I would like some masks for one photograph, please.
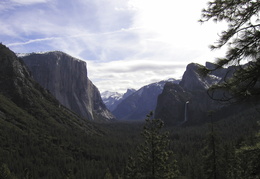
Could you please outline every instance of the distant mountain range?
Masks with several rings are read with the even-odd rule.
[[[132,94],[137,90],[133,89],[127,89],[126,93],[122,94],[124,93],[112,92],[106,91],[102,93],[101,92],[101,97],[104,103],[110,111],[113,111],[118,105],[119,104],[126,98]]]
[[[237,110],[243,111],[245,109],[251,106],[250,102],[244,104],[240,104],[220,103],[210,98],[207,92],[210,86],[222,82],[231,76],[237,67],[235,65],[228,68],[220,68],[217,70],[211,72],[205,76],[201,74],[199,70],[204,66],[194,63],[192,63],[187,65],[186,69],[181,80],[170,79],[168,80],[150,84],[145,86],[134,92],[130,91],[128,97],[123,97],[123,94],[106,92],[102,93],[102,98],[107,106],[118,120],[144,120],[147,114],[151,111],[155,111],[155,117],[161,119],[169,125],[188,125],[199,124],[207,122],[210,120],[217,120],[229,115],[231,115]],[[214,63],[207,62],[205,66],[209,69],[214,69],[215,67]]]
[[[112,112],[116,117],[119,120],[144,120],[147,114],[151,111],[155,110],[157,102],[157,98],[158,96],[162,91],[165,84],[165,83],[170,81],[174,83],[179,83],[179,80],[171,79],[167,80],[165,80],[147,85],[141,88],[122,100]]]

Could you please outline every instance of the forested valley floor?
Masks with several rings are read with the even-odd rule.
[[[96,127],[97,132],[90,134],[78,131],[67,129],[54,130],[49,132],[44,132],[44,129],[38,129],[37,126],[28,126],[15,122],[16,126],[6,125],[3,128],[5,122],[1,120],[0,135],[0,153],[1,173],[3,178],[5,173],[6,178],[56,178],[125,178],[125,168],[127,164],[129,156],[135,156],[137,145],[144,143],[141,134],[145,122],[126,122],[96,123],[92,124]],[[169,132],[170,145],[169,149],[172,151],[177,162],[179,173],[179,178],[207,178],[212,174],[211,161],[214,156],[217,163],[215,167],[218,178],[231,178],[240,175],[255,176],[259,178],[259,168],[259,164],[253,163],[259,159],[259,147],[254,154],[254,148],[259,142],[257,135],[259,128],[258,124],[260,113],[255,109],[249,109],[248,111],[214,122],[201,125],[181,127],[173,127],[165,126],[161,129]],[[214,139],[215,155],[211,156],[212,139]],[[245,173],[239,174],[238,170]],[[239,163],[243,159],[243,165]],[[242,155],[246,149],[245,156]]]

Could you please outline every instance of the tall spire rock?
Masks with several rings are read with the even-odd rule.
[[[65,106],[84,118],[92,120],[97,120],[108,121],[114,119],[114,117],[106,107],[103,102],[99,91],[95,85],[90,81],[87,75],[87,67],[86,62],[80,60],[72,57],[65,53],[57,51],[52,52],[40,53],[34,53],[23,56],[22,59],[31,71],[33,77],[38,83],[51,92],[61,104]]]

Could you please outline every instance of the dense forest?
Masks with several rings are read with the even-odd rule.
[[[17,124],[15,126],[8,126],[1,121],[0,135],[1,143],[0,155],[1,169],[1,178],[126,178],[126,167],[129,161],[130,156],[136,156],[138,153],[137,147],[145,142],[141,134],[146,122],[127,122],[99,123],[93,124],[99,129],[98,133],[87,134],[82,131],[70,129],[62,129],[49,132],[35,127],[24,127],[22,120],[27,120],[25,115],[18,121],[12,121]],[[178,178],[259,178],[260,176],[260,167],[258,162],[260,158],[259,145],[259,127],[257,123],[260,114],[253,108],[245,112],[240,113],[228,118],[202,125],[197,126],[175,127],[165,126],[159,130],[170,132],[166,137],[170,140],[168,150],[172,151],[174,159],[178,168]],[[18,113],[21,117],[23,114],[18,111]]]

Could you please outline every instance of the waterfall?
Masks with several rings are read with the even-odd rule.
[[[188,120],[187,115],[187,107],[189,103],[189,102],[188,100],[185,104],[185,112],[184,116],[185,114],[184,118],[184,122],[186,122]]]

